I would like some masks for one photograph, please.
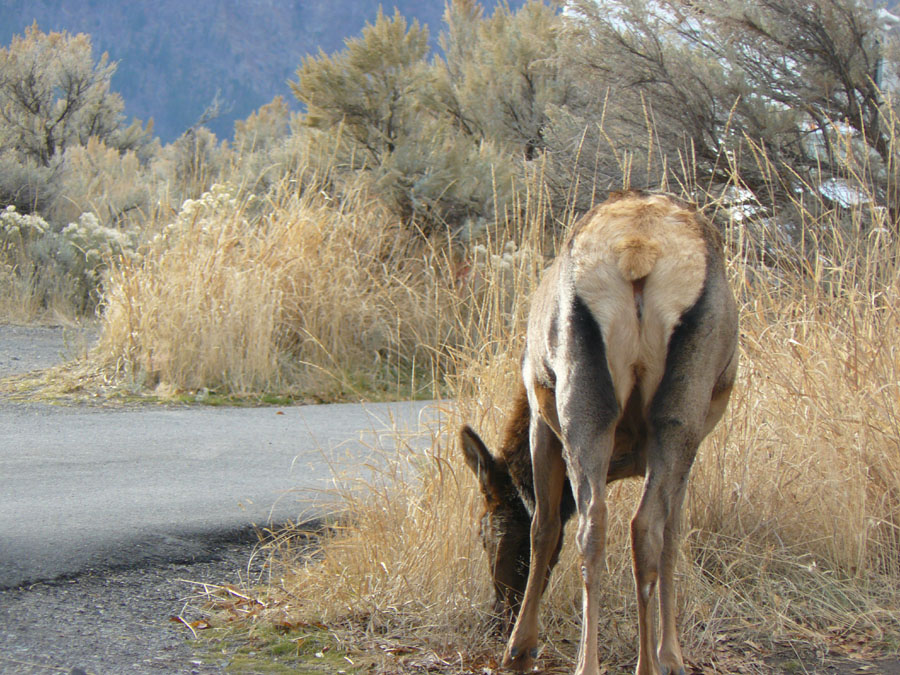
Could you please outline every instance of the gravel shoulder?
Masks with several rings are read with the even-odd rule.
[[[140,673],[193,673],[202,675],[226,673],[227,661],[212,662],[193,651],[190,629],[170,618],[180,616],[189,622],[201,618],[202,584],[233,584],[239,587],[259,574],[258,563],[251,560],[253,543],[219,543],[213,560],[188,564],[174,564],[111,572],[90,572],[71,579],[41,583],[0,593],[0,673],[35,675],[82,672],[99,674]]]

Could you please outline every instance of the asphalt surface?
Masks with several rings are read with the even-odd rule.
[[[210,539],[225,539],[254,525],[260,527],[317,517],[327,508],[335,487],[365,479],[386,453],[395,452],[396,431],[411,438],[421,419],[433,415],[433,405],[419,402],[259,408],[185,408],[115,410],[77,409],[47,405],[4,405],[0,417],[0,589],[102,569],[186,561],[203,555]]]
[[[337,489],[359,487],[400,444],[414,447],[428,440],[419,433],[423,425],[432,426],[438,414],[434,404],[423,403],[235,408],[141,406],[127,409],[16,403],[0,398],[0,674],[87,673],[224,673],[229,658],[211,659],[187,641],[193,636],[171,617],[203,618],[198,584],[232,584],[250,587],[264,574],[265,554],[255,554],[258,528],[319,518],[331,511]],[[96,329],[0,325],[0,377],[47,367],[82,354],[96,336]]]

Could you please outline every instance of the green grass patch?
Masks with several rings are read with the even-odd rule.
[[[201,639],[199,652],[205,652],[204,661],[225,662],[226,672],[238,674],[243,673],[327,673],[331,674],[342,673],[350,674],[363,672],[334,635],[322,626],[307,626],[292,628],[272,626],[247,630],[233,628],[213,629],[214,635]]]

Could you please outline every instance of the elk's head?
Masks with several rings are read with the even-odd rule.
[[[461,445],[466,462],[477,477],[484,501],[484,510],[480,520],[480,534],[488,559],[495,592],[494,614],[502,621],[501,627],[508,630],[517,614],[527,581],[530,561],[530,534],[531,518],[513,481],[505,461],[494,457],[474,430],[465,425],[460,432]]]

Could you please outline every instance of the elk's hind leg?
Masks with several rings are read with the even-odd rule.
[[[642,497],[631,526],[634,572],[638,603],[640,645],[637,675],[681,675],[685,673],[675,620],[674,570],[678,549],[680,517],[689,474],[700,442],[722,415],[734,380],[737,363],[734,350],[736,331],[723,315],[717,313],[710,299],[712,292],[709,285],[697,305],[682,317],[682,321],[670,338],[664,376],[650,403],[648,414],[647,470]],[[658,584],[661,635],[658,647],[650,603]],[[711,287],[715,290],[716,278]]]
[[[606,489],[606,475],[613,442],[613,428],[591,430],[591,424],[581,426],[572,433],[566,434],[567,459],[575,496],[578,515],[578,526],[576,542],[581,559],[581,574],[583,582],[582,627],[577,667],[575,672],[579,675],[596,674],[599,669],[597,645],[601,578],[605,568],[604,564],[607,522]]]
[[[690,464],[686,462],[663,468],[663,464],[650,460],[641,501],[631,524],[634,575],[638,602],[639,648],[637,675],[681,675],[685,673],[675,622],[674,568],[677,556],[678,526]],[[658,646],[652,603],[658,585],[660,593],[659,601],[661,613],[662,638]]]
[[[647,455],[647,469],[641,501],[631,523],[633,562],[638,605],[639,639],[638,675],[683,675],[685,671],[675,623],[674,569],[677,556],[680,515],[689,473],[702,435],[704,418],[697,415],[696,410],[705,408],[704,399],[690,398],[685,391],[685,397],[660,397],[652,403]],[[659,589],[660,622],[662,633],[658,646],[652,602],[658,585]]]
[[[604,565],[607,520],[606,489],[607,476],[614,445],[615,429],[622,413],[607,356],[607,350],[598,322],[580,299],[576,296],[563,344],[565,362],[573,366],[558,371],[557,400],[560,427],[569,479],[573,490],[578,517],[577,546],[580,554],[583,585],[583,604],[582,629],[576,674],[591,675],[599,671],[597,640],[601,582]],[[619,383],[624,388],[630,387],[631,382]]]
[[[531,450],[534,480],[535,506],[531,528],[531,549],[529,573],[521,608],[503,658],[503,666],[520,671],[530,670],[537,655],[538,635],[538,613],[541,596],[551,566],[558,551],[561,529],[560,504],[566,476],[565,466],[555,434],[537,412],[533,410],[531,424]]]

